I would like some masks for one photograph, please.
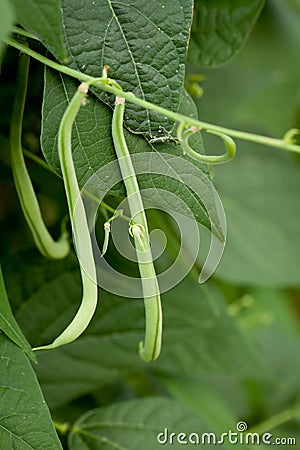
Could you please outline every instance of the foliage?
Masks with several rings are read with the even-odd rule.
[[[32,1],[2,0],[0,23],[1,55],[0,183],[1,268],[0,281],[0,448],[11,449],[159,449],[158,433],[176,433],[164,448],[195,447],[195,434],[237,432],[238,422],[246,422],[250,431],[282,440],[276,448],[287,448],[287,437],[300,441],[299,330],[300,274],[299,136],[300,120],[299,90],[300,10],[299,0],[250,1],[188,0],[143,1],[63,0]],[[114,240],[110,239],[107,253],[97,261],[104,275],[109,263],[116,273],[111,291],[99,281],[97,309],[89,326],[74,342],[51,350],[33,352],[31,348],[49,344],[68,326],[78,309],[82,295],[82,269],[76,245],[66,259],[48,260],[38,253],[14,188],[11,130],[22,129],[22,148],[46,226],[55,238],[60,235],[61,223],[68,212],[66,177],[62,178],[59,129],[80,81],[88,82],[90,92],[75,118],[70,141],[76,175],[89,220],[96,215],[95,240],[101,248],[105,232],[103,226],[108,223]],[[127,252],[130,243],[128,221],[132,229],[132,211],[125,201],[128,191],[115,149],[111,127],[115,98],[123,93],[126,100],[124,137],[135,165],[143,154],[137,178],[146,209],[152,247],[158,279],[178,259],[176,268],[166,276],[173,289],[162,289],[163,328],[162,353],[156,361],[147,364],[138,357],[137,344],[144,339],[145,318],[142,299],[134,294],[135,280],[139,275],[133,248],[129,259],[117,251],[121,240]],[[18,124],[12,107],[18,86],[15,70],[19,57],[19,50],[32,55],[24,119]],[[228,235],[223,257],[213,276],[204,285],[197,282],[211,242],[221,256],[226,231],[215,186],[226,212]],[[222,153],[213,150],[230,136],[237,139],[237,153],[233,160],[217,166],[204,164],[202,156]],[[200,154],[198,161],[183,153],[184,142]],[[242,448],[254,450],[255,443],[242,441]],[[221,446],[227,449],[237,446],[227,439]],[[192,189],[193,182],[203,189],[200,194]],[[189,444],[182,443],[184,436],[191,436]],[[144,243],[140,241],[134,236],[135,248]],[[161,236],[156,230],[164,231],[167,242]],[[123,211],[116,212],[119,202]]]

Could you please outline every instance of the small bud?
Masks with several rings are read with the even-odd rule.
[[[87,83],[83,82],[78,86],[78,91],[81,92],[85,94],[89,93],[88,92],[89,87]]]
[[[190,128],[190,132],[191,131],[194,133],[200,131],[200,128],[196,126],[191,126]]]
[[[109,222],[105,222],[104,225],[104,230],[106,230],[110,231],[111,227],[111,226]]]
[[[125,102],[125,98],[121,97],[118,97],[117,95],[115,102],[116,107],[118,105],[124,104]]]

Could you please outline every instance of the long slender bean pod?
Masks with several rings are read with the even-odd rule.
[[[43,220],[37,198],[30,179],[26,166],[22,149],[22,124],[27,90],[29,66],[29,56],[22,54],[20,57],[18,69],[16,94],[13,109],[10,130],[10,144],[11,162],[14,179],[18,195],[23,212],[27,222],[31,230],[35,244],[43,256],[50,259],[58,259],[66,257],[70,250],[69,236],[63,226],[61,237],[56,241],[53,240],[46,227]]]
[[[112,135],[115,149],[123,179],[126,189],[130,211],[133,221],[130,228],[130,233],[134,238],[144,298],[146,327],[144,342],[140,342],[139,347],[139,352],[142,359],[146,361],[153,361],[158,358],[161,348],[162,322],[162,313],[159,288],[151,252],[147,221],[139,188],[137,179],[123,131],[123,124],[125,105],[125,99],[117,96],[113,115],[112,126]]]
[[[73,97],[61,121],[59,130],[58,141],[59,156],[63,175],[65,189],[74,237],[81,267],[81,274],[83,293],[81,304],[75,316],[72,321],[62,333],[55,339],[53,343],[42,347],[38,347],[33,350],[48,349],[52,349],[70,343],[83,333],[89,324],[94,314],[97,305],[98,293],[96,278],[96,269],[94,260],[91,240],[84,206],[81,198],[72,156],[71,141],[72,131],[72,127],[78,112],[88,90],[88,84],[82,83]],[[76,221],[74,218],[75,205],[76,207]],[[86,271],[82,268],[85,267]]]

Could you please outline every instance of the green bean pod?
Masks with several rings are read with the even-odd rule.
[[[58,259],[66,257],[70,250],[69,236],[64,226],[60,237],[57,242],[53,240],[46,227],[43,220],[40,209],[26,166],[22,149],[22,124],[27,90],[29,66],[29,55],[21,54],[19,64],[17,78],[17,89],[13,109],[10,130],[10,144],[11,162],[14,180],[20,202],[24,215],[32,233],[34,241],[41,254],[49,259]]]
[[[45,346],[34,348],[36,350],[52,349],[72,342],[83,333],[89,324],[94,314],[97,304],[98,296],[98,292],[96,280],[96,269],[93,254],[91,239],[84,206],[81,197],[72,156],[71,140],[72,132],[72,127],[80,107],[84,101],[88,88],[87,83],[82,83],[78,88],[63,116],[59,129],[58,144],[59,156],[71,221],[72,229],[78,255],[81,266],[81,274],[83,293],[81,304],[75,316],[72,321],[62,333],[55,339],[53,343]],[[74,218],[75,205],[76,207],[76,221]],[[86,271],[82,268],[85,267]]]
[[[123,124],[125,105],[125,99],[117,96],[112,121],[112,135],[115,149],[127,194],[130,211],[132,218],[132,223],[130,229],[130,233],[134,238],[144,298],[146,329],[144,342],[140,342],[139,347],[139,352],[142,359],[146,361],[153,361],[158,358],[161,349],[162,327],[162,313],[159,288],[151,253],[147,221],[139,188],[136,175],[124,135]]]

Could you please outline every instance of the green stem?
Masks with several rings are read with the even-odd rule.
[[[211,130],[207,130],[208,133],[213,134],[220,137],[223,141],[226,149],[226,154],[214,156],[210,155],[204,155],[197,152],[193,150],[190,146],[188,142],[190,136],[196,132],[201,130],[197,127],[191,127],[184,131],[185,127],[185,123],[181,122],[178,127],[177,132],[177,137],[182,147],[184,154],[188,154],[192,158],[198,161],[210,164],[218,164],[226,162],[231,160],[235,156],[236,152],[236,145],[232,138],[227,135],[226,134]]]
[[[31,39],[38,40],[39,42],[39,38],[31,33],[27,31],[24,29],[17,27],[12,27],[12,32],[22,36],[27,37]]]
[[[95,78],[75,70],[52,61],[27,47],[11,39],[6,39],[5,42],[10,45],[31,56],[47,66],[81,81],[84,81],[94,85],[105,91],[124,98],[128,101],[172,119],[177,122],[184,123],[186,128],[193,126],[202,129],[209,130],[224,134],[235,138],[252,142],[280,149],[291,152],[300,153],[300,146],[289,143],[282,139],[277,139],[261,135],[245,132],[224,127],[201,121],[183,115],[166,109],[139,98],[135,96],[130,92],[123,91],[119,88],[114,80],[101,78]]]
[[[291,420],[300,414],[300,407],[298,404],[296,407],[287,409],[272,417],[252,427],[247,431],[251,432],[255,432],[261,434],[265,433]]]
[[[36,245],[43,256],[50,259],[58,259],[66,257],[70,250],[69,236],[66,230],[64,229],[61,236],[58,241],[54,241],[48,231],[44,223],[39,206],[26,166],[23,155],[21,137],[22,139],[22,123],[26,97],[29,67],[29,56],[22,54],[20,58],[18,69],[16,94],[13,109],[10,128],[10,142],[11,164],[16,187],[21,206],[27,222],[30,228]]]
[[[70,430],[71,429],[71,425],[68,423],[64,423],[56,421],[53,421],[54,426],[57,431],[63,436],[67,434]]]
[[[45,346],[35,348],[34,350],[52,349],[72,342],[83,333],[89,324],[94,314],[97,305],[98,295],[96,271],[90,234],[84,207],[81,197],[72,156],[71,140],[73,124],[82,103],[88,90],[88,84],[82,83],[73,97],[68,107],[65,112],[60,124],[58,138],[58,147],[61,166],[72,227],[74,237],[81,267],[81,275],[83,291],[81,304],[75,316],[72,321],[62,333],[55,339],[53,343]],[[74,217],[75,207],[77,212],[76,221]]]
[[[55,175],[57,175],[57,173],[41,158],[35,154],[23,148],[23,150],[22,150],[25,156],[29,159],[33,161],[46,170]]]
[[[38,165],[46,170],[56,176],[58,176],[58,175],[43,159],[31,152],[23,148],[23,152],[26,157],[31,160],[38,164]],[[112,207],[103,201],[102,201],[100,205],[100,208],[102,208],[114,214],[118,212],[117,216],[127,221],[131,220],[125,215],[116,210]],[[97,203],[99,203],[99,199],[89,192],[83,190],[82,193],[87,196],[91,198]]]
[[[122,176],[126,189],[130,211],[132,218],[132,224],[130,228],[130,232],[134,239],[136,250],[144,297],[146,324],[145,341],[139,343],[139,350],[141,358],[146,361],[153,361],[159,357],[161,346],[162,324],[162,314],[159,289],[150,246],[147,221],[141,196],[135,172],[127,145],[124,137],[123,124],[125,105],[125,100],[121,97],[116,97],[116,102],[113,115],[112,124],[112,135],[116,153]]]

